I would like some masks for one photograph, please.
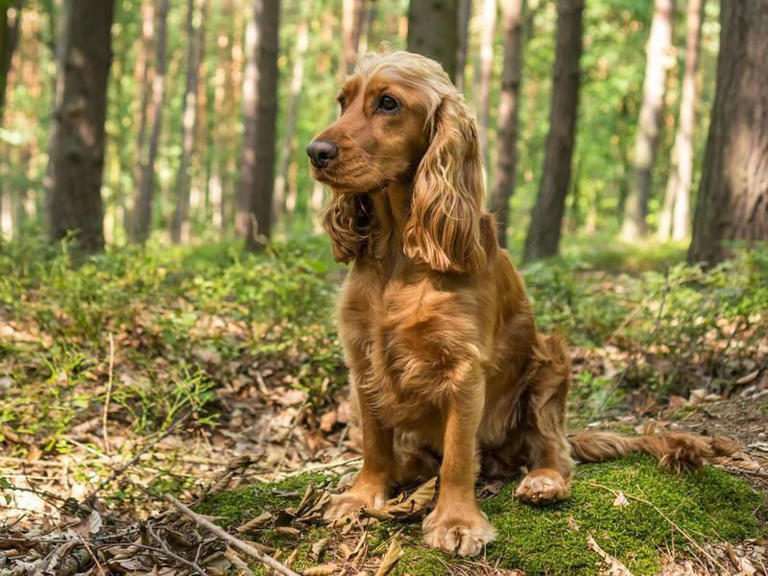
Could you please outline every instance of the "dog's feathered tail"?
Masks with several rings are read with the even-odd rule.
[[[728,439],[721,437],[707,437],[681,433],[670,433],[633,437],[626,437],[608,432],[591,431],[581,433],[569,439],[573,457],[582,462],[603,462],[633,452],[639,452],[651,455],[658,459],[660,465],[678,472],[691,468],[698,468],[706,460],[721,456],[727,456],[736,452],[738,448]]]

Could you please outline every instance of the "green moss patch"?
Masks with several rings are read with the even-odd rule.
[[[620,560],[635,574],[654,574],[658,570],[661,550],[667,547],[695,552],[687,537],[697,542],[714,541],[738,542],[765,532],[763,495],[755,492],[743,481],[711,467],[680,476],[661,469],[648,457],[633,456],[612,462],[579,466],[573,484],[572,497],[567,501],[543,507],[532,507],[512,498],[518,481],[507,484],[498,494],[481,504],[499,533],[498,539],[488,548],[485,562],[505,568],[516,568],[528,574],[595,574],[602,560],[586,544],[591,535],[604,551]],[[237,525],[267,510],[276,515],[281,509],[298,504],[307,482],[323,485],[332,481],[328,476],[307,475],[287,481],[246,487],[214,496],[197,509],[208,515],[223,516],[222,525]],[[387,539],[397,533],[405,551],[396,573],[413,575],[444,573],[446,564],[465,562],[443,553],[425,548],[420,541],[419,522],[402,523],[390,522],[370,529],[369,542],[372,555],[378,549],[382,553]],[[336,532],[321,527],[305,530],[297,538],[266,529],[254,536],[260,542],[288,550],[299,549],[299,569],[312,563],[306,558],[311,543],[328,535],[332,541],[324,561],[337,561],[333,540],[341,540]],[[616,498],[620,491],[626,498]]]

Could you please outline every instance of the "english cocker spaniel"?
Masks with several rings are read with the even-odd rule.
[[[427,544],[463,555],[474,555],[495,538],[495,531],[476,503],[475,480],[481,465],[488,474],[514,474],[524,465],[528,470],[515,495],[533,504],[567,498],[574,461],[602,461],[630,451],[648,452],[672,467],[691,464],[732,450],[726,441],[681,434],[667,434],[629,438],[601,432],[584,433],[569,440],[566,435],[566,403],[571,371],[567,348],[561,337],[538,335],[522,279],[496,240],[494,217],[484,212],[483,173],[475,123],[464,101],[439,64],[415,53],[367,54],[339,92],[340,118],[312,140],[307,149],[313,177],[331,187],[332,195],[323,219],[337,261],[354,263],[346,279],[337,315],[362,435],[363,467],[349,490],[333,499],[325,517],[332,521],[364,507],[381,507],[395,485],[439,473],[440,487],[436,506],[422,523]]]

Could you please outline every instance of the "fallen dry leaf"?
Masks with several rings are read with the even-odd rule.
[[[393,538],[387,551],[384,556],[375,576],[387,576],[394,568],[403,554],[402,549],[397,539]]]

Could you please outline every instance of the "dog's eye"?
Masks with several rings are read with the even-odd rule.
[[[399,109],[399,103],[392,97],[388,95],[383,95],[378,102],[377,109],[386,112],[393,112]]]

